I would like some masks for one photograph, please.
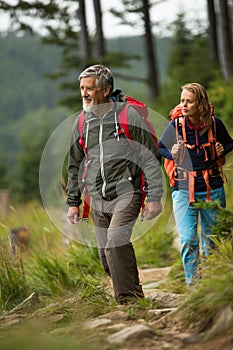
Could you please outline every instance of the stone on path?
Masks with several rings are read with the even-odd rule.
[[[109,324],[112,322],[111,319],[103,318],[98,318],[91,320],[85,323],[85,327],[92,329],[102,326]]]
[[[84,326],[87,328],[93,329],[99,327],[107,325],[110,325],[114,320],[114,322],[121,321],[127,321],[127,320],[129,316],[125,313],[121,311],[116,311],[98,317],[90,320],[86,322]]]
[[[227,305],[224,309],[219,312],[215,319],[215,321],[213,325],[209,331],[207,332],[206,337],[208,339],[213,337],[228,329],[233,326],[233,311],[231,307],[232,306]]]
[[[153,338],[156,334],[154,330],[150,327],[145,325],[132,325],[134,326],[127,327],[107,337],[108,342],[112,344],[119,344],[124,342],[128,340],[132,340],[146,338]]]
[[[184,299],[185,296],[181,294],[170,293],[166,292],[158,292],[158,290],[156,290],[150,289],[152,290],[144,291],[145,296],[148,297],[154,301],[152,302],[156,302],[161,304],[166,308],[175,308],[179,306]]]

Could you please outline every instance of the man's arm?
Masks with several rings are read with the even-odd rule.
[[[66,190],[67,197],[66,202],[69,207],[74,209],[69,209],[67,217],[73,217],[74,222],[74,215],[79,215],[79,207],[82,202],[81,197],[82,192],[83,188],[82,178],[83,166],[83,162],[85,155],[83,149],[79,143],[79,135],[77,125],[77,120],[76,120],[73,127],[71,141],[68,158],[68,180]]]
[[[160,213],[162,208],[161,203],[160,204],[163,191],[162,174],[160,161],[158,156],[159,152],[151,135],[141,117],[137,114],[131,112],[129,119],[131,121],[131,130],[130,130],[138,156],[139,165],[143,171],[145,176],[145,191],[147,194],[147,200],[145,206],[145,213],[147,219],[151,219],[155,217]]]

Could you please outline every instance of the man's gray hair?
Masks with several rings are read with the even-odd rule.
[[[114,86],[114,80],[112,71],[107,67],[99,64],[95,65],[94,65],[87,68],[82,72],[81,73],[78,78],[80,81],[82,78],[91,77],[95,77],[97,78],[96,82],[97,86],[97,88],[101,90],[105,90],[108,87],[110,87],[110,94],[112,93]]]

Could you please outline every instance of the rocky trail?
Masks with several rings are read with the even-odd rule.
[[[163,292],[157,289],[158,285],[161,281],[165,280],[171,269],[170,267],[163,268],[143,269],[139,271],[145,297],[153,300],[155,307],[148,311],[150,315],[148,320],[145,318],[133,321],[124,310],[125,306],[118,306],[119,310],[113,312],[94,319],[84,324],[84,328],[97,329],[104,334],[108,343],[117,345],[117,349],[126,350],[175,350],[179,349],[194,350],[233,350],[233,314],[232,310],[224,310],[214,326],[204,334],[197,334],[193,333],[192,327],[188,330],[183,327],[180,319],[176,312],[177,309],[184,299],[185,295]]]
[[[85,341],[89,344],[97,343],[100,338],[103,345],[103,349],[136,350],[174,350],[178,349],[195,350],[233,350],[233,313],[231,309],[224,310],[211,328],[203,334],[196,334],[192,327],[188,329],[184,329],[181,321],[176,313],[177,307],[181,304],[186,295],[179,295],[171,293],[163,292],[158,289],[158,283],[166,278],[170,270],[170,267],[164,268],[144,269],[140,270],[140,278],[143,288],[146,297],[153,301],[152,305],[155,305],[140,319],[131,317],[127,306],[123,305],[118,306],[111,312],[89,320],[78,326],[79,332],[84,335]],[[32,295],[17,307],[4,315],[0,319],[0,330],[2,338],[2,332],[11,330],[17,325],[26,323],[29,320],[37,320],[38,316],[51,325],[47,330],[50,335],[66,335],[77,333],[77,324],[63,326],[61,322],[67,316],[64,312],[56,310],[56,305],[54,305],[54,313],[43,311],[43,318],[40,313],[40,307],[37,306],[37,312],[34,305],[40,303],[37,293],[33,293]],[[70,307],[75,306],[75,299],[71,298],[64,303]],[[35,310],[30,314],[30,308]],[[110,283],[108,288],[112,289]]]

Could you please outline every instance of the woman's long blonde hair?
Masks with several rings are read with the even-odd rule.
[[[205,89],[201,84],[197,83],[189,83],[187,84],[186,84],[181,87],[182,91],[184,90],[188,90],[190,92],[194,94],[197,100],[198,107],[201,120],[206,124],[206,129],[208,130],[211,126],[212,122],[211,113],[211,103],[210,103],[208,95]]]

